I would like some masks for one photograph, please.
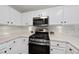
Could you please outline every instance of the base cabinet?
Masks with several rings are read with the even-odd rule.
[[[50,54],[65,54],[65,48],[56,47],[52,47],[50,50]]]
[[[18,38],[12,40],[8,42],[6,42],[0,45],[0,54],[28,54],[28,38],[22,38],[24,37],[20,38],[22,37]]]
[[[28,42],[29,38],[21,37],[14,39],[10,41],[2,43],[1,45],[0,43],[0,54],[28,54]],[[50,44],[50,54],[78,54],[79,53],[79,49],[78,49],[74,46],[71,44],[67,42],[68,43],[64,42],[56,41],[51,41]]]
[[[79,53],[79,49],[78,49],[70,43],[66,42],[57,41],[54,41],[50,42],[50,54],[78,54]]]
[[[67,54],[78,54],[79,52],[79,50],[74,46],[70,44],[67,44],[66,51]]]

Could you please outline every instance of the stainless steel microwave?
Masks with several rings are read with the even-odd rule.
[[[50,17],[46,16],[48,17],[34,17],[33,20],[33,26],[48,26],[48,22],[49,24],[48,19]]]

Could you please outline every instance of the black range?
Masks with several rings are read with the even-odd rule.
[[[49,49],[50,46],[48,45],[50,45],[48,32],[35,32],[35,34],[31,35],[29,38],[29,54],[49,54],[49,53],[50,47]]]

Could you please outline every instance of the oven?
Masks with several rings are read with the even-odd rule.
[[[29,54],[49,54],[50,52],[50,44],[49,39],[48,32],[38,32],[34,34],[29,37]]]
[[[50,50],[49,49],[49,45],[43,45],[31,43],[29,43],[29,54],[49,54]]]

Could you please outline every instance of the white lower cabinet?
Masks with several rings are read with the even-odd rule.
[[[20,39],[19,43],[20,43],[18,47],[19,49],[18,48],[19,54],[28,54],[28,38],[20,38],[19,41]]]
[[[22,53],[24,54],[28,54],[28,40],[27,42],[28,38],[23,38],[22,43],[23,44],[22,47]]]
[[[8,42],[6,42],[0,45],[0,54],[28,54],[28,38],[22,38],[24,37],[20,38],[22,37],[18,38],[12,40]]]
[[[50,54],[65,54],[65,48],[55,47],[51,46],[53,47],[50,47]]]
[[[71,45],[72,44],[67,44],[66,50],[66,54],[78,54],[79,52],[79,51],[76,47]]]
[[[78,49],[70,43],[66,42],[56,41],[51,41],[50,44],[50,54],[78,54],[79,53],[79,49]]]
[[[50,45],[57,47],[66,47],[66,43],[58,41],[50,41]]]

